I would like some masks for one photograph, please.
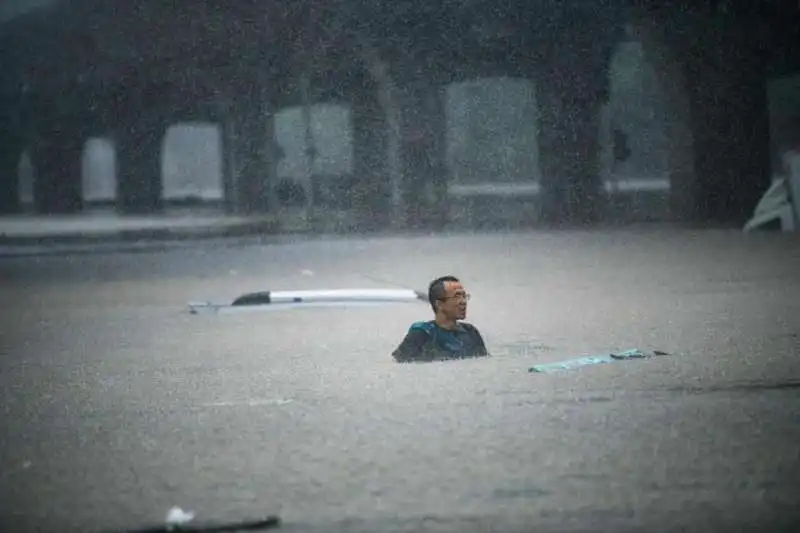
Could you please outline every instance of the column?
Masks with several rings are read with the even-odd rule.
[[[73,117],[52,113],[41,121],[38,125],[32,152],[32,157],[35,173],[33,188],[35,210],[42,214],[61,214],[78,212],[83,208],[82,187],[82,158],[84,145],[86,138]]]
[[[677,221],[689,221],[697,218],[697,179],[695,169],[695,142],[693,136],[691,101],[688,81],[693,74],[686,66],[686,60],[681,53],[685,45],[685,39],[676,40],[669,38],[669,26],[685,24],[685,20],[666,25],[662,22],[669,16],[675,18],[675,11],[645,11],[640,9],[631,11],[631,18],[627,27],[630,36],[642,43],[648,60],[654,67],[665,95],[667,108],[665,115],[669,155],[670,209],[672,218]],[[683,12],[681,17],[692,17],[691,13]]]
[[[609,88],[608,70],[613,49],[620,37],[619,28],[614,24],[599,24],[586,13],[564,11],[569,21],[567,29],[554,36],[547,54],[539,64],[531,69],[537,86],[537,101],[540,113],[540,156],[542,195],[542,213],[545,223],[595,223],[603,218],[606,198],[600,173],[600,144],[599,136],[602,105],[608,98]],[[583,31],[584,27],[593,31]]]
[[[408,228],[442,228],[448,219],[446,165],[445,161],[446,125],[442,88],[425,80],[420,80],[409,87],[407,93],[408,97],[403,110],[403,137],[402,154],[404,173],[404,187],[405,223]]]
[[[156,213],[163,209],[162,159],[163,141],[167,127],[166,121],[149,117],[127,118],[116,133],[117,167],[117,194],[118,210],[125,214],[139,214]]]
[[[695,142],[696,200],[698,220],[743,223],[751,216],[756,204],[770,185],[769,123],[764,64],[759,52],[759,43],[734,21],[716,20],[706,28],[698,46],[686,55],[685,67],[690,76],[691,124]]]
[[[386,159],[387,133],[386,116],[378,100],[377,87],[370,79],[364,79],[363,88],[359,93],[352,96],[353,146],[354,163],[353,167],[356,183],[351,193],[354,208],[358,214],[360,228],[368,231],[386,227],[391,223],[390,211],[391,201],[387,163]]]
[[[226,206],[229,213],[263,213],[269,211],[273,200],[271,191],[274,184],[279,156],[277,145],[274,140],[273,117],[266,98],[261,97],[261,92],[256,86],[239,93],[227,103],[225,117],[223,121],[223,141]]]
[[[404,96],[402,88],[396,82],[389,63],[381,57],[379,51],[362,43],[359,46],[359,54],[362,63],[370,78],[374,83],[379,104],[383,114],[385,126],[384,130],[385,141],[383,155],[387,187],[388,204],[387,215],[389,227],[398,227],[402,225],[404,216],[403,195],[404,169],[402,157],[402,144],[403,140],[402,123],[402,104]]]
[[[600,101],[575,90],[566,90],[546,79],[540,79],[537,85],[539,89],[538,102],[541,113],[541,126],[539,139],[542,186],[543,218],[546,223],[586,223],[600,220],[604,209],[599,167],[600,148],[598,136],[599,129]]]
[[[0,124],[0,214],[13,214],[20,211],[19,184],[19,178],[18,174],[20,158],[24,150],[24,142],[20,133],[12,129],[14,125],[4,119]]]

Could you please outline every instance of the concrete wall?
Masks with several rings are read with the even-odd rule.
[[[163,197],[168,200],[184,200],[219,201],[223,200],[222,175],[222,148],[219,128],[214,124],[186,123],[174,125],[168,129],[163,141],[162,163]],[[91,138],[86,142],[82,162],[82,181],[83,197],[89,207],[114,204],[117,194],[117,172],[115,146],[112,140],[105,138]],[[37,170],[26,152],[21,159],[19,167],[20,199],[25,209],[30,210],[33,203],[33,181]]]
[[[447,163],[451,185],[466,187],[500,183],[520,187],[528,193],[535,192],[541,177],[538,152],[539,118],[534,81],[514,78],[491,78],[454,84],[446,89],[447,143]],[[621,44],[611,63],[611,90],[601,134],[604,143],[604,179],[617,182],[649,180],[651,185],[668,190],[669,161],[664,98],[654,68],[646,62],[639,43]],[[311,133],[317,153],[312,168],[308,167],[302,109],[298,107],[285,108],[276,114],[274,123],[276,139],[283,153],[277,169],[279,179],[303,180],[310,172],[323,177],[347,176],[353,172],[353,128],[349,107],[333,104],[311,106]],[[219,128],[212,124],[184,123],[171,126],[164,138],[162,164],[165,200],[191,198],[208,201],[222,201],[222,154]],[[83,164],[84,198],[91,203],[113,202],[116,192],[114,145],[104,139],[92,139],[87,143]],[[608,134],[614,127],[628,133],[632,155],[627,162],[616,164],[608,160]],[[27,161],[21,165],[22,197],[29,204],[33,171]]]
[[[789,76],[770,80],[767,85],[767,91],[769,104],[770,124],[770,139],[772,170],[774,174],[783,174],[783,156],[787,151],[792,150],[800,151],[800,73],[793,76]]]
[[[540,192],[541,173],[539,155],[540,120],[534,80],[497,78],[471,81],[450,86],[447,91],[448,146],[447,155],[451,193],[457,197],[490,196],[497,198],[534,197]],[[667,121],[668,106],[666,96],[654,67],[646,59],[642,45],[634,40],[619,44],[609,64],[610,99],[600,111],[600,173],[606,189],[612,197],[611,216],[623,219],[662,219],[669,216],[670,186],[670,144]],[[615,129],[627,133],[631,155],[624,163],[613,160],[613,133]],[[513,208],[530,211],[537,207],[530,202]],[[484,202],[486,210],[497,211],[496,202]],[[512,201],[502,207],[509,212]],[[520,219],[530,215],[518,214]]]

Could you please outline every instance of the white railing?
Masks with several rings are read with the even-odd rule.
[[[492,182],[491,183],[469,184],[449,184],[448,189],[448,194],[457,197],[484,196],[509,197],[523,197],[538,196],[542,191],[542,186],[537,182],[514,182],[510,183]],[[655,193],[662,192],[667,194],[670,190],[670,179],[658,178],[643,178],[641,179],[630,179],[610,180],[604,181],[604,190],[610,194],[617,193],[631,193],[642,192]]]

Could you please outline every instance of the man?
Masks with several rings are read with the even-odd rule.
[[[466,317],[467,304],[469,297],[460,281],[455,276],[444,276],[431,281],[428,291],[428,299],[434,313],[434,320],[412,324],[404,339],[392,354],[397,362],[429,361],[484,356],[489,355],[482,337],[475,326],[461,321]]]

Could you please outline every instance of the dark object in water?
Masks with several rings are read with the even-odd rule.
[[[281,522],[279,516],[269,516],[262,519],[222,524],[196,525],[177,525],[167,524],[148,528],[132,530],[128,530],[120,533],[231,533],[241,531],[261,531],[280,527]]]
[[[271,303],[271,291],[263,291],[261,292],[249,293],[238,297],[230,304],[234,306],[241,305],[259,305]]]

